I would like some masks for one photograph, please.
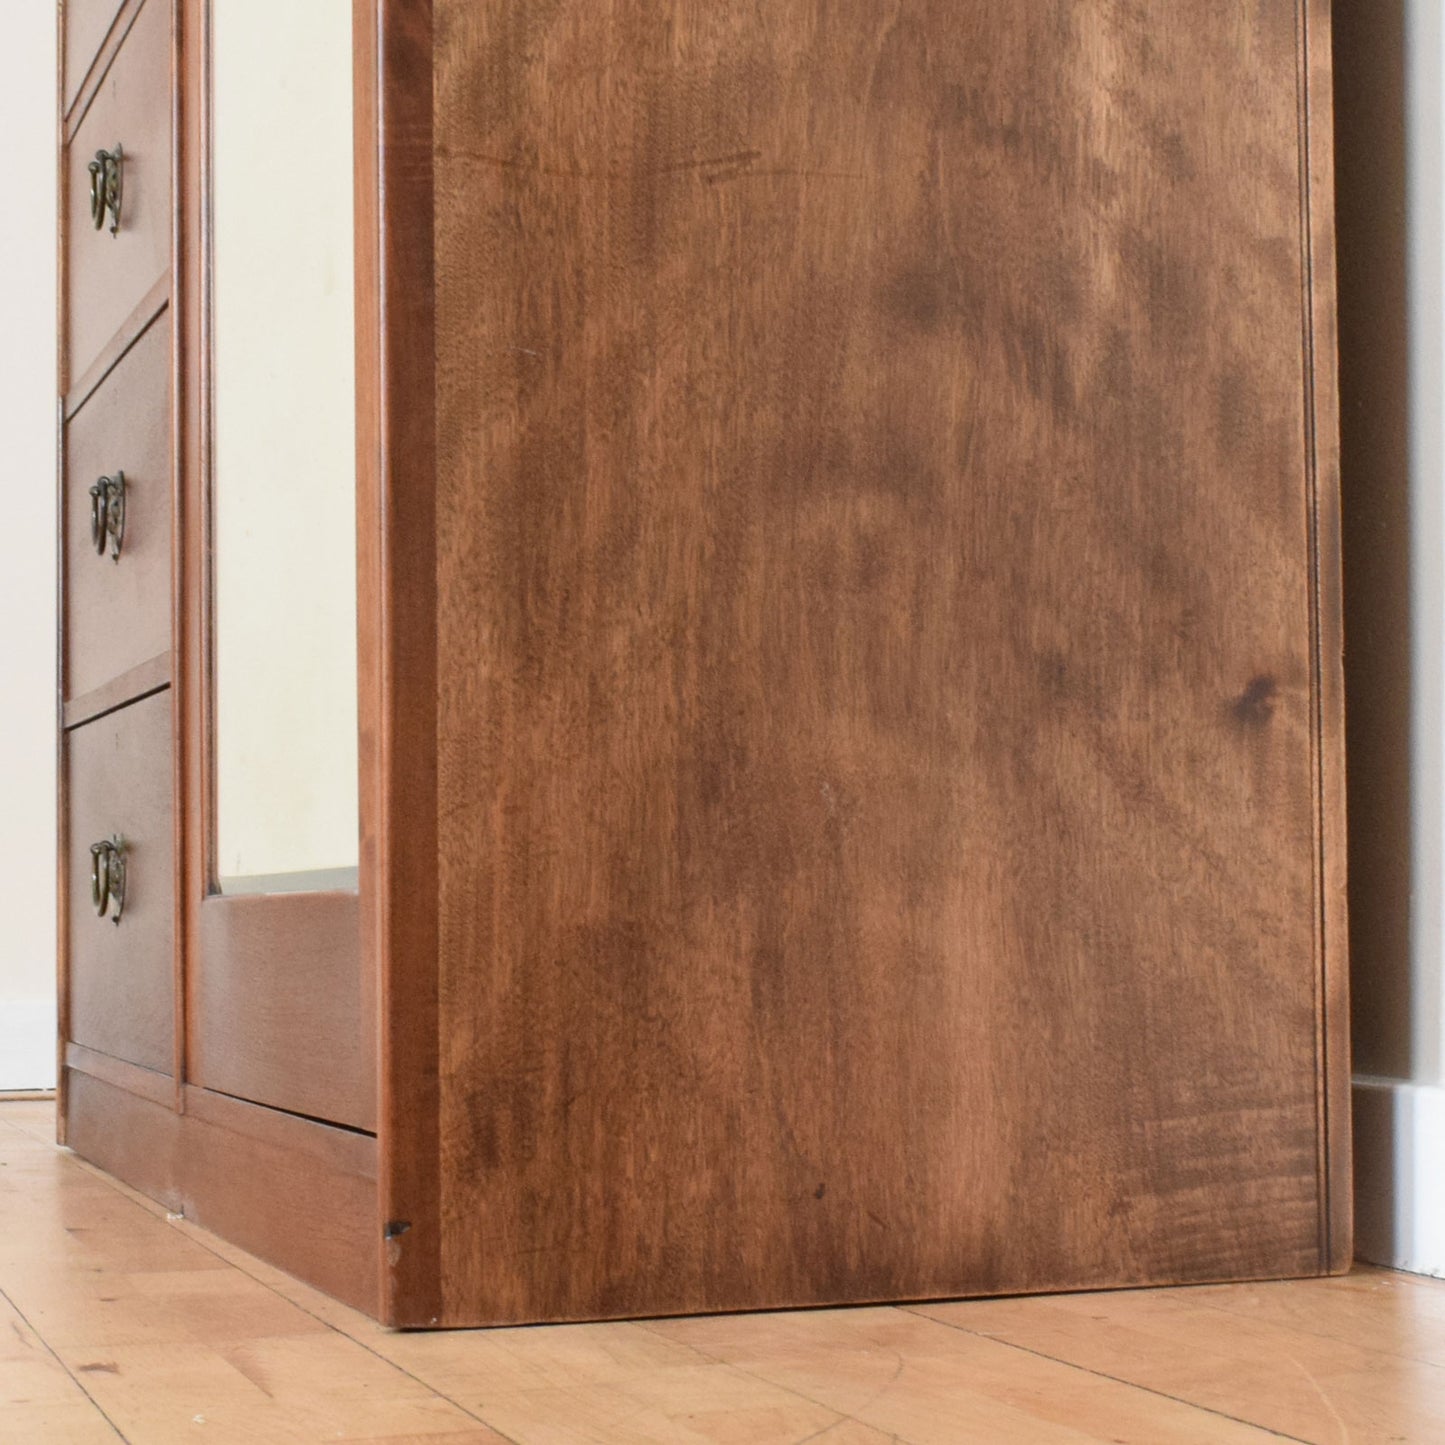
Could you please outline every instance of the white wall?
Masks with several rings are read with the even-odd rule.
[[[0,1090],[54,1086],[55,859],[54,834],[55,498],[55,11],[49,0],[7,0],[0,10],[0,170],[4,180],[4,224],[0,228],[0,534],[5,552],[0,571]]]
[[[1441,87],[1445,72],[1445,28],[1440,0],[1336,0],[1336,25],[1344,486],[1346,546],[1346,651],[1351,829],[1351,941],[1354,1002],[1357,1252],[1366,1259],[1445,1276],[1445,810],[1445,226],[1445,147]]]

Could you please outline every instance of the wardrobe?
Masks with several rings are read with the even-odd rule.
[[[1329,4],[1259,0],[1219,8],[1065,0],[314,0],[63,0],[61,11],[61,1141],[175,1211],[396,1327],[447,1327],[1321,1274],[1348,1267],[1351,1238]]]

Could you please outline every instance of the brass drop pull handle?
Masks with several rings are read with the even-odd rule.
[[[113,237],[118,233],[121,215],[122,191],[123,148],[118,142],[112,151],[98,150],[88,167],[90,178],[90,201],[92,221],[96,230],[102,230],[107,216],[111,219],[110,231]]]
[[[99,556],[104,556],[109,545],[112,560],[118,561],[122,548],[125,524],[125,473],[119,470],[112,476],[102,476],[88,489],[91,500],[91,541]]]
[[[98,917],[104,919],[109,915],[114,924],[119,925],[124,908],[126,889],[126,851],[124,839],[114,834],[110,839],[91,844],[91,878],[92,902]]]

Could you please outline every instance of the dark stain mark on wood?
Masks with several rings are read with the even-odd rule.
[[[1218,439],[1224,455],[1232,461],[1248,457],[1251,428],[1251,389],[1248,376],[1241,367],[1231,367],[1222,372],[1216,384],[1215,411]]]
[[[944,267],[934,264],[925,264],[904,269],[896,273],[886,286],[883,299],[887,309],[907,324],[925,332],[935,331],[961,312],[966,312],[966,331],[977,331],[981,318],[964,293],[958,276]]]
[[[1187,141],[1179,130],[1171,130],[1157,140],[1157,151],[1166,174],[1174,182],[1182,184],[1192,182],[1197,174]]]
[[[1041,675],[1045,694],[1054,701],[1061,702],[1066,699],[1070,691],[1070,683],[1068,661],[1064,654],[1056,649],[1050,649],[1044,656],[1041,662]]]
[[[1232,715],[1238,724],[1245,727],[1261,727],[1268,723],[1273,715],[1275,698],[1278,691],[1277,682],[1270,676],[1262,675],[1254,678],[1231,706]]]
[[[410,1221],[400,1221],[394,1220],[387,1222],[384,1228],[384,1239],[388,1241],[398,1238],[412,1228]]]

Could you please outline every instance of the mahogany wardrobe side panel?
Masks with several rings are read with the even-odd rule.
[[[1262,0],[1226,7],[918,0],[882,8],[859,0],[381,0],[377,33],[380,235],[378,662],[366,904],[383,978],[381,1171],[385,1317],[402,1325],[494,1323],[1323,1273],[1350,1259],[1328,10],[1325,0]]]

